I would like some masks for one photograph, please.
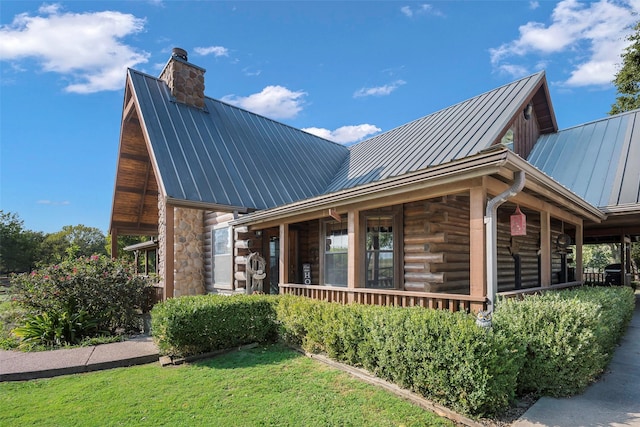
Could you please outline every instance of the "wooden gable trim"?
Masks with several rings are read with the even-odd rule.
[[[154,167],[146,133],[142,123],[139,119],[139,114],[129,75],[125,89],[125,106],[123,110],[120,133],[118,154],[110,226],[110,232],[122,235],[158,235],[158,209],[159,181]]]

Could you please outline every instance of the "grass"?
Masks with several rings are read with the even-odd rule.
[[[16,383],[0,383],[0,426],[46,426],[98,425],[103,426],[127,425],[174,426],[453,426],[451,422],[411,404],[390,393],[354,379],[346,374],[316,362],[280,345],[272,345],[236,352],[197,363],[165,368],[153,364],[50,379]]]

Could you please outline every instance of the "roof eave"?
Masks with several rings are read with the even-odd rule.
[[[496,173],[504,166],[507,156],[507,150],[491,150],[444,164],[348,189],[307,199],[294,203],[266,210],[257,211],[231,222],[232,225],[244,225],[251,224],[256,225],[261,223],[331,208],[341,205],[375,199],[396,193],[410,191],[411,187],[423,186],[427,183],[433,183],[444,184],[489,175]]]
[[[556,194],[555,201],[559,203],[583,217],[591,221],[598,223],[606,219],[606,214],[600,209],[594,206],[567,188],[550,177],[527,161],[522,158],[509,150],[507,164],[508,169],[513,171],[518,170],[524,171],[528,180],[544,189],[548,190],[550,194]]]

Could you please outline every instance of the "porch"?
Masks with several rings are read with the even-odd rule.
[[[246,288],[248,278],[243,262],[251,252],[263,255],[267,268],[263,292],[297,295],[331,302],[428,308],[472,312],[488,309],[487,278],[487,258],[485,216],[486,201],[508,188],[508,184],[491,176],[424,188],[400,195],[361,201],[355,204],[298,213],[290,218],[269,220],[255,216],[263,221],[235,221],[235,289]],[[551,202],[549,197],[541,199],[532,191],[526,189],[498,208],[495,220],[497,230],[495,260],[497,265],[495,290],[499,293],[535,291],[582,284],[582,260],[581,253],[583,219],[576,211]],[[526,231],[512,236],[511,217],[518,208],[526,217]]]

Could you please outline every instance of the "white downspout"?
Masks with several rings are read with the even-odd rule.
[[[487,202],[486,211],[484,219],[486,242],[486,257],[488,313],[493,313],[495,306],[495,302],[497,290],[497,211],[499,206],[517,194],[524,188],[525,182],[525,175],[524,171],[516,171],[512,186]]]

